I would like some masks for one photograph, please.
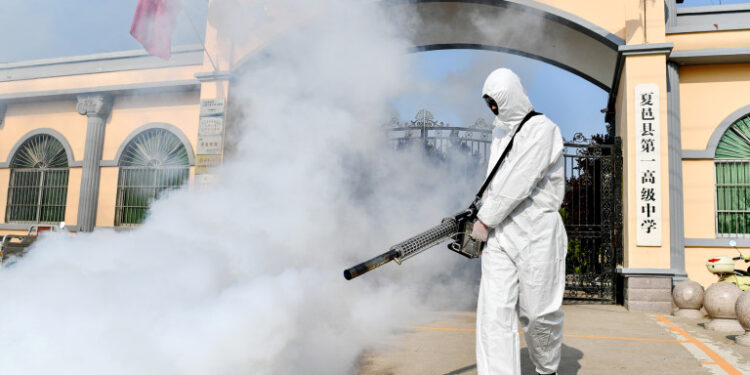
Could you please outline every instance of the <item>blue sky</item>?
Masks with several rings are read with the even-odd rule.
[[[605,132],[605,127],[600,110],[606,106],[607,96],[603,90],[568,72],[536,60],[497,52],[466,50],[448,50],[416,53],[412,55],[416,73],[427,85],[392,100],[395,113],[403,120],[410,120],[422,108],[429,109],[438,120],[457,125],[471,125],[478,117],[491,118],[480,97],[481,86],[487,74],[496,67],[509,67],[519,74],[537,110],[546,114],[560,125],[566,139],[580,131],[586,135]],[[5,1],[0,16],[0,63],[124,50],[141,49],[140,45],[128,34],[137,0],[69,0],[63,3],[58,0]],[[207,0],[183,0],[185,11],[180,13],[174,36],[173,45],[200,43],[205,22]],[[750,0],[687,0],[679,6],[695,6],[746,3]],[[198,34],[193,28],[190,21],[197,26]]]
[[[141,49],[140,44],[131,37],[129,31],[138,0],[4,0],[0,14],[0,43],[3,47],[0,51],[0,63],[28,60],[126,50]],[[204,33],[207,0],[183,0],[184,11],[180,13],[173,41],[175,45],[186,44],[196,44],[201,41],[191,26],[188,18],[194,22],[200,33]]]
[[[420,52],[413,55],[416,71],[431,85],[420,91],[408,93],[392,101],[400,119],[413,119],[418,110],[423,108],[431,111],[437,120],[448,122],[454,125],[472,125],[480,116],[491,121],[492,115],[481,98],[481,89],[487,75],[497,67],[508,67],[519,75],[536,110],[544,113],[561,127],[564,137],[570,139],[577,131],[587,135],[605,132],[604,115],[599,111],[606,107],[608,95],[605,91],[572,73],[533,59],[491,51],[463,50],[441,50],[443,51]]]

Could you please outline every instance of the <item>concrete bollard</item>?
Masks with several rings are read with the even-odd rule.
[[[750,290],[748,290],[743,292],[737,300],[735,307],[737,318],[739,322],[745,331],[745,335],[738,336],[734,339],[738,344],[746,346],[750,346]]]
[[[679,308],[674,314],[675,316],[696,319],[701,319],[704,315],[701,311],[701,307],[703,306],[704,294],[704,288],[697,282],[691,280],[687,280],[676,285],[673,290],[672,294],[675,305]]]
[[[735,305],[742,291],[736,285],[726,282],[713,283],[705,292],[704,306],[711,320],[706,324],[706,328],[722,332],[744,332],[744,330],[736,318]]]

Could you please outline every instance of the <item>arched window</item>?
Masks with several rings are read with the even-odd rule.
[[[53,223],[64,221],[69,171],[67,154],[62,144],[55,138],[46,134],[38,134],[25,141],[14,155],[10,165],[11,172],[6,211],[6,222]]]
[[[716,171],[716,182],[717,232],[720,237],[750,237],[750,114],[746,116],[732,124],[719,141],[714,158]]]
[[[151,202],[159,197],[162,192],[180,187],[189,179],[189,158],[186,150],[180,139],[169,131],[157,128],[147,130],[139,134],[126,145],[119,162],[120,167],[118,183],[115,218],[115,226],[139,224],[144,220]]]

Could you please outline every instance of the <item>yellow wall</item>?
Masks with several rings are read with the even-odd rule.
[[[683,167],[684,220],[685,238],[716,238],[715,227],[716,218],[715,213],[715,175],[714,164],[712,160],[683,160]]]
[[[181,129],[190,142],[194,153],[196,149],[199,118],[199,92],[194,90],[189,92],[141,95],[133,95],[119,96],[115,98],[111,114],[107,123],[102,160],[113,160],[118,149],[129,135],[138,128],[149,123],[156,122],[167,123]]]
[[[750,104],[750,64],[728,64],[726,65],[706,65],[686,66],[680,67],[680,89],[682,133],[682,149],[704,150],[712,134],[717,127],[725,118],[738,109]]]
[[[62,101],[52,101],[17,104],[9,104],[6,112],[5,124],[0,132],[0,161],[9,161],[11,149],[24,135],[33,130],[40,128],[50,128],[62,134],[71,147],[76,160],[82,160],[84,147],[87,118],[76,113],[76,100],[66,100]]]
[[[619,131],[623,139],[623,159],[627,160],[624,164],[623,188],[625,196],[623,201],[624,209],[624,234],[627,238],[623,241],[624,251],[624,266],[628,268],[670,268],[669,208],[668,167],[668,134],[666,80],[666,55],[638,55],[626,57],[624,69],[625,73],[622,78],[621,83],[626,103],[618,108],[620,117],[619,125],[627,124]],[[638,196],[635,187],[636,177],[636,166],[632,159],[635,157],[638,145],[635,144],[636,131],[634,111],[635,93],[636,85],[643,83],[653,83],[660,86],[660,128],[661,192],[662,236],[661,247],[645,247],[636,245],[637,228],[636,215]]]
[[[65,216],[64,220],[67,225],[77,225],[77,218],[81,184],[82,168],[69,168],[69,180],[68,185]]]
[[[741,48],[750,46],[750,30],[738,30],[734,31],[723,31],[705,32],[691,33],[671,34],[665,39],[669,42],[673,42],[676,50],[705,49],[728,48]]]
[[[101,167],[99,196],[96,221],[96,226],[100,226],[109,227],[114,226],[115,209],[118,179],[119,175],[119,169],[116,167]]]
[[[579,0],[537,0],[537,2],[546,4],[584,19],[624,39],[625,39],[625,18],[623,14],[628,0],[613,0],[601,1]]]
[[[195,80],[195,73],[205,71],[199,64],[194,66],[174,67],[155,69],[150,69],[97,73],[43,78],[26,80],[10,81],[0,83],[0,94],[12,94],[38,91],[61,90],[73,88],[84,88],[158,82],[169,81]]]
[[[664,3],[659,1],[631,0],[626,0],[624,5],[625,23],[624,21],[625,33],[624,39],[628,45],[634,44],[657,43],[665,41],[665,24]],[[608,4],[610,2],[600,2]]]

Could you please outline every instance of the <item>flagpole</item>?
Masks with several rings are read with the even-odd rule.
[[[189,12],[186,7],[183,6],[183,9],[185,12],[186,17],[202,47],[203,47],[204,52],[208,58],[210,63],[213,68],[215,73],[218,73],[219,71],[205,45],[204,39],[202,38],[200,33],[198,30],[189,14]]]

